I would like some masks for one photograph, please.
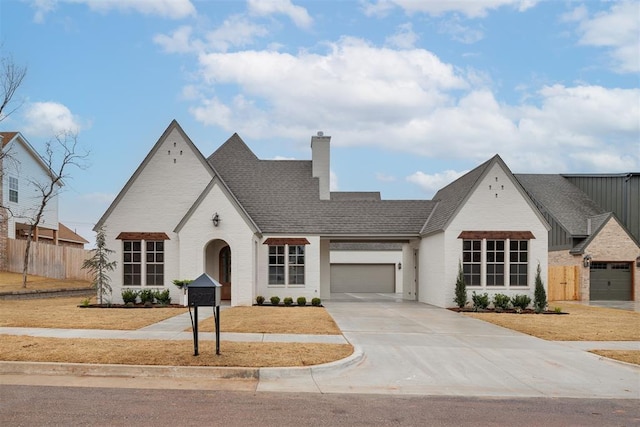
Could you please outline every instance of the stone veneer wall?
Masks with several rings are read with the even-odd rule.
[[[585,301],[589,301],[590,285],[590,269],[583,267],[582,261],[584,255],[591,255],[591,262],[627,262],[632,264],[631,272],[632,276],[633,296],[634,301],[640,301],[640,267],[636,266],[636,260],[640,255],[640,247],[633,241],[616,220],[611,218],[589,245],[583,255],[573,255],[566,251],[557,251],[549,252],[549,266],[578,266],[582,269],[580,273],[581,278],[580,289],[581,300]]]

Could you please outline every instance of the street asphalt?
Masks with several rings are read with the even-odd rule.
[[[550,342],[503,328],[447,310],[420,303],[404,301],[393,294],[343,294],[323,303],[344,334],[331,336],[250,334],[221,334],[221,340],[247,341],[352,343],[357,351],[345,360],[312,367],[292,368],[205,368],[0,362],[0,384],[55,385],[98,387],[233,390],[281,392],[339,393],[523,398],[534,397],[616,399],[640,399],[640,367],[600,357],[586,351],[593,349],[623,349],[640,350],[640,342]],[[183,331],[191,324],[187,313],[136,331],[75,330],[20,328],[0,328],[0,334],[58,337],[190,340],[193,334]],[[215,339],[212,333],[200,333],[200,340]]]

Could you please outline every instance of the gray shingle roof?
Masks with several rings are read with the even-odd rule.
[[[606,212],[592,200],[582,190],[560,175],[556,174],[515,174],[516,177],[525,189],[541,208],[554,218],[571,236],[588,236],[588,219],[604,214]],[[591,230],[595,230],[593,222]]]
[[[499,158],[497,155],[487,161],[438,191],[435,195],[433,200],[438,203],[432,215],[422,230],[422,234],[429,234],[434,232],[443,231],[449,221],[455,214],[471,191],[490,165]]]
[[[320,200],[318,179],[312,177],[312,161],[284,160],[260,160],[255,156],[238,135],[236,133],[207,159],[263,233],[342,235],[390,235],[417,235],[436,204],[427,200],[378,200],[374,198],[354,199]]]

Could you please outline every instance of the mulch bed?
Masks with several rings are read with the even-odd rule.
[[[527,309],[519,311],[515,309],[510,309],[498,311],[492,308],[484,309],[476,309],[469,307],[465,307],[461,308],[457,307],[451,307],[447,309],[454,312],[471,313],[494,313],[499,314],[503,313],[508,314],[540,314],[563,315],[570,314],[566,312],[559,312],[552,310],[546,310],[540,313],[536,313],[534,309]]]
[[[182,305],[178,304],[170,304],[166,305],[156,304],[149,305],[140,303],[136,304],[97,304],[79,305],[76,307],[83,308],[105,308],[134,309],[164,308],[186,308]]]

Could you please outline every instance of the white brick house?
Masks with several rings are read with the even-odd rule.
[[[455,281],[460,262],[464,267],[471,291],[533,295],[535,269],[539,262],[546,282],[548,224],[498,155],[438,192],[433,200],[382,200],[378,193],[333,192],[329,191],[330,137],[319,134],[311,138],[312,161],[259,160],[236,133],[206,159],[176,122],[172,122],[95,226],[106,228],[108,248],[114,249],[118,268],[112,273],[113,302],[119,302],[122,288],[169,288],[175,302],[182,299],[181,291],[171,284],[173,279],[193,279],[205,272],[223,284],[222,299],[230,299],[232,305],[251,305],[257,295],[330,298],[337,292],[402,292],[403,297],[441,306],[452,306]],[[365,253],[339,253],[349,245],[381,245],[381,250],[364,260]]]

